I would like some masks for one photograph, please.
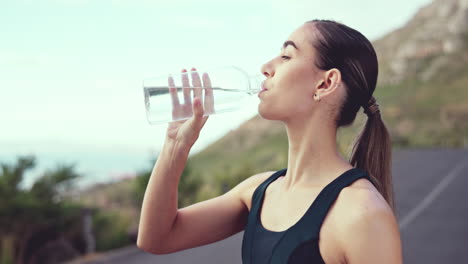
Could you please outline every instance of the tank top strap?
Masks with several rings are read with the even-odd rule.
[[[243,260],[243,264],[247,264],[250,263],[250,259],[243,259],[252,255],[253,243],[253,238],[257,223],[256,215],[257,215],[262,202],[262,198],[269,184],[277,179],[277,178],[286,174],[287,168],[276,171],[266,180],[257,187],[252,196],[251,209],[248,215],[248,221],[244,231],[242,251]]]
[[[319,236],[319,232],[325,218],[329,210],[337,198],[342,189],[350,185],[357,180],[361,178],[365,178],[370,179],[366,171],[359,168],[352,168],[333,181],[323,189],[314,202],[313,206],[311,206],[307,212],[304,219],[301,224],[301,228],[306,229],[307,226],[312,227],[311,232],[317,239]]]
[[[276,171],[274,174],[273,174],[266,180],[258,186],[253,195],[252,200],[252,207],[251,205],[252,210],[250,211],[254,212],[253,208],[254,209],[257,210],[261,207],[262,201],[261,197],[262,198],[269,184],[276,180],[277,178],[286,174],[287,170],[287,168]]]
[[[294,250],[297,245],[313,240],[318,240],[321,226],[330,208],[343,188],[348,186],[359,178],[367,178],[373,183],[366,171],[359,168],[352,168],[341,175],[326,186],[319,194],[308,209],[303,217],[298,221],[294,227],[289,230],[281,239],[282,250],[273,250],[272,264],[281,263],[287,263],[287,258]]]

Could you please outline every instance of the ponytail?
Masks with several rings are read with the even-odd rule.
[[[395,205],[392,178],[391,170],[392,158],[392,153],[390,136],[379,111],[373,113],[368,113],[368,118],[364,127],[357,137],[353,147],[350,163],[354,166],[367,171],[371,179],[378,190],[390,206],[395,214]]]

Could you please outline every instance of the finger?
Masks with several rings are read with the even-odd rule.
[[[173,103],[174,108],[179,107],[180,103],[179,101],[177,89],[175,86],[174,80],[172,76],[169,76],[168,79],[168,83],[170,95],[172,100],[172,105]]]
[[[214,100],[213,91],[211,83],[211,81],[208,74],[206,73],[205,72],[202,76],[203,81],[203,85],[205,92],[205,96],[204,103],[205,111],[210,114],[213,113],[214,113]]]
[[[194,95],[194,97],[198,97],[199,98],[203,101],[202,95],[202,91],[201,86],[202,88],[200,77],[198,73],[195,68],[192,68],[191,71],[192,84]]]
[[[183,90],[184,100],[184,104],[191,105],[192,103],[190,94],[191,92],[190,84],[189,83],[188,74],[186,69],[183,69],[182,72],[181,77]]]
[[[202,125],[203,113],[203,109],[201,105],[201,98],[197,97],[195,97],[193,101],[192,109],[193,109],[192,123],[193,127],[198,128],[200,128]]]

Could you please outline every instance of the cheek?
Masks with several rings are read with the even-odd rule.
[[[313,92],[314,73],[309,65],[305,65],[304,62],[299,62],[294,64],[288,65],[284,72],[281,72],[281,78],[278,78],[279,80],[278,86],[283,90],[292,90],[299,91],[305,95],[309,93]]]
[[[264,118],[270,120],[285,120],[300,115],[307,115],[311,113],[314,102],[313,98],[314,88],[314,73],[310,66],[299,63],[291,63],[280,70],[275,77],[275,84],[271,92],[267,91],[264,98],[260,103],[258,107],[259,114]]]
[[[296,90],[296,91],[286,94],[281,98],[284,102],[284,107],[286,107],[282,110],[289,115],[287,116],[294,116],[299,115],[306,114],[310,111],[311,107],[313,104],[313,98],[310,98],[310,97],[305,91],[301,90]]]

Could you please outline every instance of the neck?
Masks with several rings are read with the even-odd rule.
[[[302,187],[313,186],[322,188],[345,171],[352,168],[348,161],[342,157],[337,147],[336,137],[337,131],[335,126],[328,121],[328,123],[318,115],[307,120],[296,120],[286,123],[286,127],[289,145],[288,154],[288,169],[283,181],[283,189],[287,191]]]

